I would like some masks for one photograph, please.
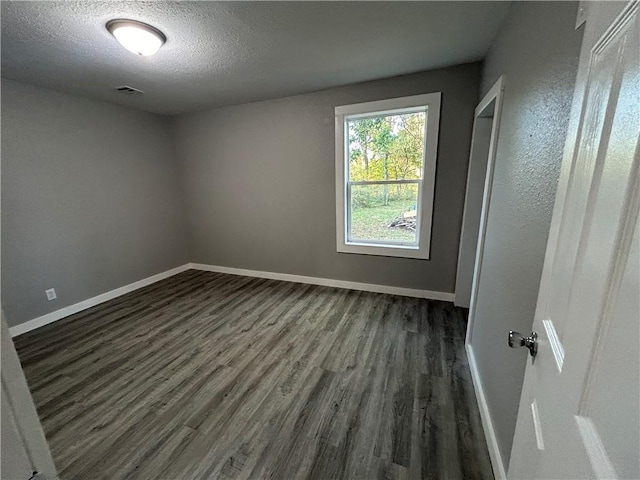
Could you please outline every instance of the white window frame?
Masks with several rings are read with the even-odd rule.
[[[335,107],[335,150],[336,172],[336,216],[337,252],[344,253],[374,255],[423,259],[429,259],[434,197],[436,165],[440,115],[441,92],[432,93]],[[346,133],[346,122],[350,119],[423,111],[427,111],[425,126],[425,147],[422,180],[355,182],[348,182],[348,137]],[[419,215],[417,219],[418,244],[388,243],[381,241],[357,242],[347,240],[347,234],[349,230],[348,219],[348,189],[350,184],[376,184],[419,183]]]

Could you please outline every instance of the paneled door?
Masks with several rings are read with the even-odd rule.
[[[586,22],[567,145],[563,162],[533,329],[538,334],[536,358],[529,355],[508,474],[509,478],[583,479],[588,478],[640,478],[640,278],[639,225],[640,191],[639,160],[640,111],[640,46],[638,2],[582,2],[579,16],[586,17]]]

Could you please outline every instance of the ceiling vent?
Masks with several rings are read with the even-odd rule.
[[[124,85],[126,86],[115,87],[117,91],[128,95],[142,95],[144,92],[138,89],[128,86]]]

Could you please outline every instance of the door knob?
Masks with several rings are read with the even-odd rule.
[[[538,345],[537,341],[538,335],[536,332],[532,332],[529,336],[522,336],[519,332],[515,331],[509,331],[508,339],[508,343],[511,348],[516,348],[524,346],[529,350],[531,356],[535,358],[537,353]]]

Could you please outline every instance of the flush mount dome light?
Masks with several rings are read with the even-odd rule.
[[[152,55],[158,51],[161,46],[165,43],[166,39],[165,35],[158,29],[150,25],[135,20],[119,19],[109,21],[106,25],[106,28],[118,41],[122,46],[131,52],[138,55],[147,56]]]

